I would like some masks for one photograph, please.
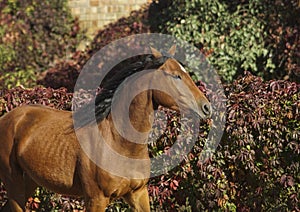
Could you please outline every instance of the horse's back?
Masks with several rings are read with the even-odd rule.
[[[72,116],[71,112],[58,110],[42,106],[22,106],[17,108],[0,118],[0,164],[1,172],[6,171],[10,172],[13,171],[12,162],[22,169],[21,171],[26,173],[39,184],[47,187],[53,190],[64,193],[66,189],[76,190],[73,185],[79,147],[72,125]]]

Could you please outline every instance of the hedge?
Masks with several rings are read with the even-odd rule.
[[[56,0],[43,1],[31,0],[1,0],[0,5],[0,86],[4,88],[11,88],[22,85],[22,86],[29,87],[36,85],[36,81],[40,76],[42,72],[48,69],[59,61],[68,59],[75,51],[81,40],[85,38],[79,26],[79,20],[72,17],[71,13],[67,5],[67,0],[56,1]]]
[[[225,87],[226,94],[228,99],[227,106],[227,117],[225,133],[214,155],[209,159],[203,162],[199,161],[199,154],[202,149],[198,143],[188,157],[187,162],[168,174],[155,179],[151,179],[149,186],[153,208],[161,207],[161,210],[170,211],[184,210],[191,211],[217,210],[242,211],[298,211],[300,194],[300,146],[299,142],[300,134],[300,85],[296,83],[282,80],[263,81],[261,77],[255,77],[248,72],[242,77]]]
[[[224,86],[228,100],[227,105],[227,120],[224,135],[214,155],[204,161],[198,159],[203,146],[203,141],[210,127],[206,122],[200,129],[199,141],[181,165],[164,175],[151,179],[148,188],[150,196],[152,209],[167,211],[192,211],[213,210],[250,211],[254,210],[273,211],[298,211],[300,195],[300,146],[299,142],[300,134],[300,85],[293,82],[278,80],[264,81],[259,77],[254,76],[247,72],[243,76],[229,85]],[[42,87],[29,90],[18,88],[11,90],[1,91],[0,108],[0,113],[3,114],[22,104],[39,103],[62,109],[70,109],[71,94],[64,89],[56,90]],[[169,111],[165,111],[168,118],[168,126],[160,138],[149,146],[151,155],[157,155],[167,150],[174,143],[176,136],[181,129],[176,114]],[[47,197],[56,208],[63,208],[59,203],[65,202],[70,207],[82,207],[81,202],[77,200],[77,204],[70,204],[76,200],[68,198],[67,201],[50,193]],[[109,209],[127,207],[122,201],[118,201],[116,205],[111,205]],[[40,207],[49,207],[49,202],[45,201]],[[43,200],[46,196],[40,194],[39,198]],[[207,95],[212,97],[208,88]]]
[[[191,43],[201,49],[207,55],[208,59],[225,81],[231,82],[246,70],[267,80],[272,79],[287,79],[300,82],[300,63],[299,59],[300,45],[300,40],[299,36],[300,28],[300,17],[299,19],[300,8],[299,1],[295,0],[280,0],[276,1],[270,0],[234,0],[230,1],[226,0],[163,0],[154,2],[150,8],[149,15],[149,21],[156,31],[174,36]]]
[[[143,7],[143,8],[137,11],[133,11],[128,17],[122,18],[115,22],[108,25],[103,29],[99,30],[96,35],[91,42],[84,51],[77,50],[68,60],[61,61],[57,63],[52,67],[48,69],[44,76],[40,79],[39,79],[37,83],[46,87],[56,88],[65,87],[71,92],[72,92],[78,76],[79,76],[80,71],[89,59],[98,51],[105,46],[111,42],[131,35],[150,32],[149,25],[146,20],[147,18],[147,13],[148,9]]]

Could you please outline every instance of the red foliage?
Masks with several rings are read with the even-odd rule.
[[[203,143],[210,126],[206,123],[201,127],[199,139],[191,152],[185,157],[184,162],[169,173],[150,180],[149,191],[152,206],[155,210],[161,208],[172,212],[189,206],[193,211],[228,209],[233,206],[239,211],[261,210],[268,208],[276,211],[299,210],[299,169],[300,147],[299,143],[300,133],[300,84],[287,81],[265,81],[248,73],[225,88],[228,98],[227,109],[227,120],[225,134],[215,154],[203,162],[198,159],[203,147]],[[17,88],[9,91],[5,90],[0,91],[0,115],[9,111],[15,107],[25,104],[42,104],[61,109],[70,110],[72,94],[68,93],[66,89],[37,88],[29,90]],[[151,155],[157,155],[159,150],[166,151],[174,142],[180,131],[180,124],[177,115],[166,110],[168,118],[167,126],[165,132],[158,140],[150,146]],[[1,199],[5,193],[1,192]]]
[[[228,98],[227,109],[227,120],[225,134],[215,154],[210,158],[203,162],[198,159],[202,149],[201,142],[196,144],[183,164],[162,177],[151,179],[149,190],[151,200],[156,203],[156,207],[160,207],[172,211],[174,207],[185,206],[187,199],[193,211],[228,209],[233,206],[239,211],[263,210],[267,208],[279,211],[288,210],[295,211],[299,210],[299,187],[300,179],[298,174],[300,153],[300,146],[299,142],[300,134],[300,84],[282,80],[265,82],[260,78],[247,73],[244,76],[225,87]],[[163,145],[169,145],[173,143],[169,141]],[[175,133],[177,129],[173,129],[170,133]],[[173,183],[178,181],[178,186]],[[175,124],[171,126],[181,126]]]
[[[10,111],[14,108],[22,105],[33,104],[39,104],[64,110],[71,110],[71,101],[73,96],[71,93],[67,93],[67,89],[63,88],[56,90],[51,88],[47,88],[37,87],[33,89],[25,89],[19,87],[9,90],[0,90],[0,116]]]

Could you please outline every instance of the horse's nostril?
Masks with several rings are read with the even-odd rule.
[[[203,104],[202,107],[203,113],[208,116],[211,115],[212,109],[211,110],[211,105],[209,104]]]

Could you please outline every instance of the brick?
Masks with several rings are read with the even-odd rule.
[[[99,5],[99,0],[90,0],[90,6],[93,7],[98,7]]]
[[[80,13],[83,15],[87,14],[86,13],[86,8],[82,7],[78,8],[80,9]]]
[[[82,8],[89,8],[89,0],[79,0],[81,1],[77,1],[76,6]]]
[[[128,0],[127,3],[128,4],[132,4],[130,5],[135,4],[135,0]]]
[[[104,20],[106,16],[106,13],[98,13],[97,16],[97,20]]]
[[[72,8],[71,10],[72,14],[76,16],[80,16],[81,12],[80,14],[80,8]]]
[[[91,13],[96,14],[97,14],[98,10],[98,8],[96,7],[92,7],[91,9]]]
[[[107,13],[105,16],[104,20],[116,20],[116,18],[117,18],[115,13]]]
[[[99,4],[100,6],[103,5],[110,5],[110,2],[109,4],[110,0],[109,2],[106,0],[99,0]]]
[[[92,23],[92,27],[94,28],[98,27],[98,21],[97,20],[93,20]]]
[[[97,14],[101,14],[109,12],[108,11],[107,6],[102,6],[104,7],[98,7],[97,10]]]
[[[85,14],[91,14],[91,7],[87,7],[89,8],[85,8]]]
[[[85,24],[86,20],[87,22],[87,18],[86,14],[81,14],[79,18],[79,20]]]
[[[151,0],[109,0],[111,1],[105,0],[68,0],[68,5],[71,9],[72,15],[79,17],[81,27],[90,31],[94,29],[100,28],[122,17],[130,15],[130,11],[139,9],[142,5],[153,1]]]

